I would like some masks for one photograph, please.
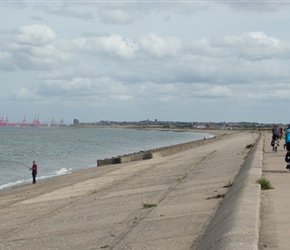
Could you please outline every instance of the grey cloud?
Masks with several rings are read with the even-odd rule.
[[[129,13],[123,10],[117,9],[113,9],[115,10],[99,10],[100,18],[104,23],[111,24],[128,24],[134,22],[135,19],[137,18],[135,14]]]
[[[150,33],[150,34],[140,37],[139,40],[140,47],[146,52],[154,56],[159,57],[173,56],[177,56],[179,52],[181,49],[182,45],[179,39],[175,37],[162,37],[157,35],[153,33]]]
[[[0,3],[0,7],[6,7],[10,9],[11,10],[28,9],[32,9],[44,13],[51,15],[65,17],[69,17],[78,19],[89,20],[94,18],[94,13],[92,13],[92,9],[88,8],[89,9],[83,8],[84,4],[83,2],[79,3],[70,1],[55,1],[51,2],[44,0],[42,0],[37,1],[22,1],[2,2]],[[34,16],[31,18],[35,19],[39,19],[41,18],[37,17]]]
[[[69,17],[78,19],[89,20],[94,19],[94,13],[93,13],[91,8],[86,8],[86,6],[85,2],[77,3],[79,2],[65,1],[60,1],[50,2],[43,0],[45,1],[28,2],[29,6],[30,7],[34,9],[39,10],[50,15],[60,16],[65,17]]]
[[[230,47],[235,47],[240,55],[245,57],[251,60],[260,60],[272,58],[286,58],[290,59],[290,43],[285,42],[273,37],[269,36],[263,32],[248,32],[250,33],[245,33],[241,36],[237,37],[238,36],[229,36],[225,37],[226,44]]]
[[[62,67],[64,62],[65,63],[67,56],[63,53],[60,51],[55,50],[53,47],[41,47],[27,48],[17,47],[19,48],[14,48],[11,51],[14,57],[14,64],[18,67],[22,69],[31,70],[50,70],[57,67],[61,65]]]
[[[0,70],[7,71],[12,71],[16,70],[16,65],[14,64],[12,55],[8,52],[2,51],[0,49]]]
[[[13,91],[13,95],[12,96],[14,100],[21,100],[21,101],[25,100],[30,101],[34,101],[41,100],[41,99],[38,94],[36,89],[32,88],[29,88],[23,87],[18,89],[17,89]]]
[[[43,78],[41,82],[37,84],[38,94],[45,96],[80,96],[78,97],[85,96],[83,97],[93,96],[97,97],[113,95],[120,95],[125,96],[128,90],[125,83],[120,82],[116,81],[108,77],[103,76],[98,78],[82,77],[76,77],[69,79],[48,79]]]
[[[38,46],[43,46],[51,43],[56,40],[56,35],[54,31],[50,28],[46,26],[40,25],[30,25],[26,26],[23,26],[16,30],[14,34],[11,37],[12,42],[25,45]]]
[[[136,21],[140,20],[154,12],[155,13],[164,14],[166,15],[165,19],[170,19],[171,13],[175,13],[175,15],[183,16],[186,15],[193,15],[198,12],[203,11],[208,9],[208,3],[194,2],[175,1],[174,3],[166,1],[162,1],[156,2],[148,1],[150,2],[143,1],[125,2],[121,1],[120,3],[116,2],[98,5],[98,9],[100,9],[98,12],[102,21],[106,23],[119,24],[129,24]]]
[[[265,1],[261,0],[255,1],[250,2],[252,1],[235,0],[237,1],[220,2],[220,4],[226,5],[230,7],[232,10],[237,11],[257,12],[263,13],[264,12],[273,12],[284,9],[284,8],[288,8],[290,7],[290,3],[288,2],[274,1]]]
[[[119,35],[109,35],[111,36],[92,37],[86,38],[82,38],[74,40],[75,45],[76,45],[83,51],[85,51],[89,53],[98,54],[103,54],[120,57],[120,58],[129,59],[134,57],[134,55],[135,51],[138,50],[138,45],[129,39],[125,39]]]
[[[225,39],[213,40],[208,38],[204,38],[199,40],[192,43],[191,48],[191,52],[194,54],[207,56],[213,58],[243,58],[252,61],[268,59],[277,58],[275,59],[284,58],[290,58],[290,43],[285,41],[280,40],[274,37],[270,36],[263,32],[250,32],[239,35],[232,36],[228,35],[223,38]]]
[[[31,25],[27,26],[24,26],[14,31],[2,33],[0,36],[2,43],[0,46],[0,50],[2,48],[7,51],[1,55],[3,60],[0,66],[1,69],[6,70],[4,69],[16,70],[17,67],[22,69],[33,70],[50,70],[55,67],[57,67],[61,64],[65,63],[69,59],[69,55],[59,50],[54,47],[53,43],[57,38],[55,32],[50,28],[46,26],[40,25]]]
[[[64,1],[48,2],[44,0],[43,1],[11,3],[3,4],[3,6],[7,6],[11,8],[20,9],[31,8],[52,15],[64,17],[69,17],[78,19],[89,20],[98,19],[103,22],[109,24],[130,24],[142,19],[151,13],[164,13],[168,16],[172,12],[179,16],[192,15],[198,12],[203,11],[208,9],[209,4],[200,2],[191,2],[177,1],[173,2],[163,1],[154,2],[150,1],[112,1],[98,1],[80,2]]]

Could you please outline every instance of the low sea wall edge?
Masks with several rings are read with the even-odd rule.
[[[97,160],[97,167],[101,166],[117,164],[126,163],[130,162],[150,159],[160,157],[162,157],[180,152],[196,147],[203,145],[222,139],[226,134],[222,135],[214,136],[213,137],[205,139],[178,144],[164,147],[162,147],[150,150],[138,152],[110,158],[101,159]]]

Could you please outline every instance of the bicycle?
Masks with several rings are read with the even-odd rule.
[[[279,145],[279,141],[280,140],[276,139],[272,141],[273,150],[276,154]]]

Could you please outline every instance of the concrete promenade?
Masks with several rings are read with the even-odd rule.
[[[35,185],[28,185],[7,190],[0,191],[0,248],[5,250],[74,249],[78,250],[101,249],[119,250],[124,249],[144,250],[228,249],[258,249],[259,241],[259,218],[261,190],[256,181],[262,174],[263,139],[258,133],[244,132],[230,133],[220,140],[168,156],[135,162],[99,167],[39,182]],[[268,195],[280,190],[273,176],[269,176],[273,181],[274,191],[263,191],[264,196],[274,204],[280,200],[273,200],[274,196]],[[264,216],[261,222],[262,227],[268,223],[276,222],[277,218]],[[269,247],[272,243],[276,247],[282,241],[273,236],[273,242],[264,241]],[[277,174],[265,171],[273,169],[266,160],[264,174]],[[281,164],[281,174],[287,175],[285,164]],[[277,154],[270,152],[271,156],[277,158],[282,151],[281,146]],[[269,229],[266,225],[262,236],[268,239],[267,233]],[[250,150],[247,146],[256,144],[254,149]],[[284,197],[288,188],[284,187]]]
[[[265,249],[286,250],[290,249],[290,239],[289,235],[290,225],[290,215],[289,211],[290,205],[290,197],[289,193],[290,179],[290,171],[286,169],[286,163],[284,159],[285,157],[286,151],[283,146],[284,140],[281,141],[277,153],[273,152],[270,145],[271,139],[271,134],[269,133],[264,135],[265,145],[263,161],[263,176],[271,182],[274,189],[262,191],[261,198],[262,196],[262,203],[260,215],[261,217],[260,244],[259,243],[260,249]]]

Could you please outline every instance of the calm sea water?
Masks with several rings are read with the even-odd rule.
[[[38,173],[37,180],[70,173],[79,170],[97,166],[97,160],[125,154],[137,152],[186,142],[198,140],[210,136],[209,134],[180,132],[172,132],[118,129],[102,128],[28,128],[0,127],[0,190],[6,188],[31,182],[31,173],[29,169],[35,159],[38,165]]]

